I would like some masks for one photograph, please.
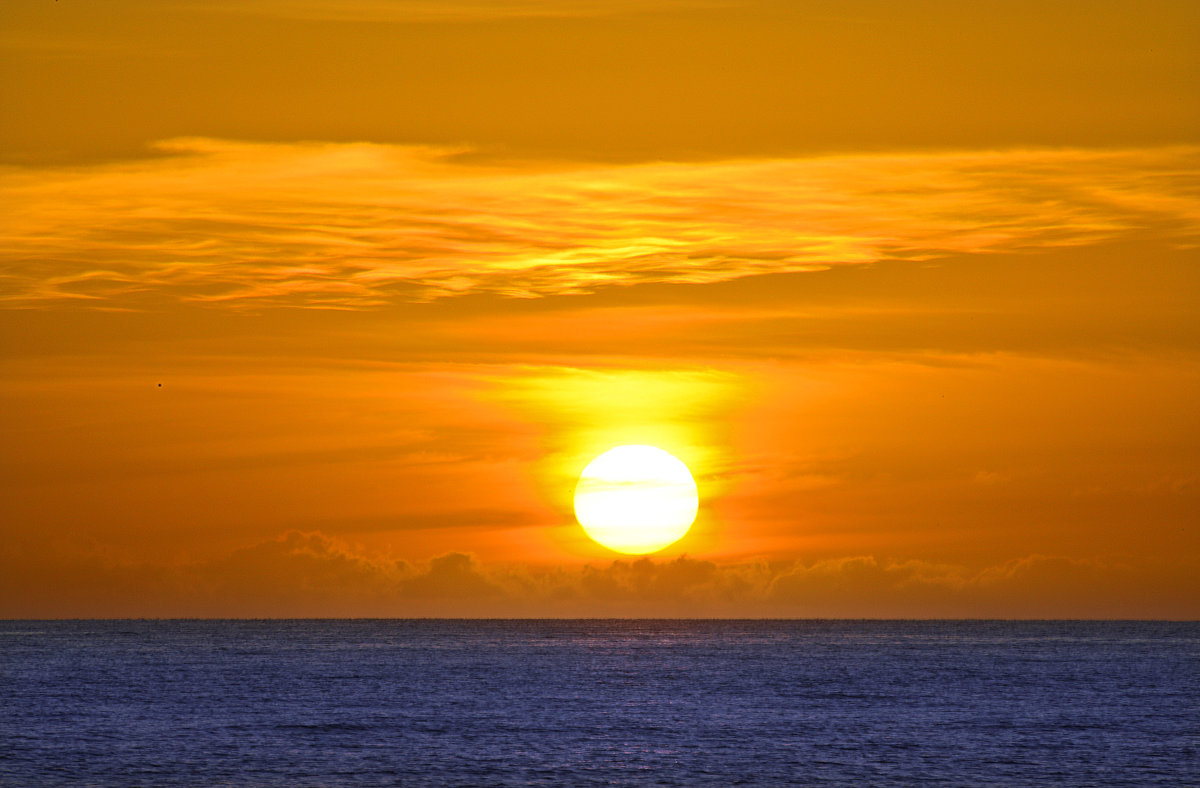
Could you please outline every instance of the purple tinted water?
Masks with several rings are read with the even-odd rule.
[[[1200,624],[1139,622],[537,621],[311,621],[158,621],[0,622],[0,784],[129,786],[650,785],[910,784],[981,785],[1200,785]]]

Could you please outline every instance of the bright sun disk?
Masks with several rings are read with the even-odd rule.
[[[575,508],[577,519],[591,538],[602,545],[618,552],[640,554],[656,552],[677,541],[688,531],[696,516],[698,508],[698,490],[692,475],[684,463],[666,451],[650,445],[627,445],[614,448],[598,456],[583,470],[575,491]]]

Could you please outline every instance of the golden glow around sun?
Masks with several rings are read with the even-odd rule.
[[[575,509],[577,518],[589,536],[601,545],[622,553],[645,554],[661,550],[679,539],[688,531],[696,516],[698,508],[698,490],[692,475],[684,463],[664,450],[649,445],[627,445],[614,448],[598,456],[583,470],[575,491]]]

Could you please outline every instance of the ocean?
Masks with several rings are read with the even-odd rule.
[[[1140,622],[585,620],[92,620],[84,621],[0,621],[0,786],[446,786],[1023,785],[1200,785],[1200,623]]]

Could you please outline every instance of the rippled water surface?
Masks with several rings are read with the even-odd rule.
[[[196,786],[567,785],[993,784],[1200,785],[1200,624],[1137,622],[334,621],[160,621],[0,622],[0,785]]]

